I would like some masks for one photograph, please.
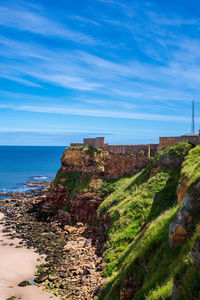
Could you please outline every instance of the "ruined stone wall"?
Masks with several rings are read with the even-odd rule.
[[[84,144],[87,144],[92,146],[96,148],[101,147],[105,146],[104,145],[104,137],[98,137],[96,138],[85,138],[84,140]]]
[[[148,157],[150,156],[154,156],[157,152],[158,146],[158,144],[148,144],[144,145],[104,145],[104,149],[114,154],[135,154],[136,156],[142,153],[144,155]]]
[[[114,154],[133,154],[137,156],[141,154],[142,154],[147,157],[153,156],[157,153],[158,149],[158,144],[151,144],[131,145],[109,145],[108,143],[104,143],[104,138],[100,138],[102,137],[98,138],[90,138],[84,139],[84,143],[71,143],[71,147],[78,147],[86,145],[90,145],[96,148],[102,148],[107,151]]]
[[[71,143],[70,146],[73,147],[79,147],[85,145],[82,143]]]
[[[189,142],[196,145],[199,144],[199,136],[195,135],[197,136],[187,136],[171,137],[160,137],[159,140],[159,150],[160,150],[167,147],[178,143],[185,142]]]

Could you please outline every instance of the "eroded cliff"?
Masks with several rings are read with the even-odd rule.
[[[105,243],[102,249],[103,256],[106,263],[104,273],[107,279],[96,299],[102,300],[151,299],[200,299],[200,293],[199,283],[200,263],[200,146],[195,147],[187,143],[182,143],[161,150],[151,161],[142,152],[138,156],[130,155],[114,155],[104,150],[90,147],[72,148],[66,149],[62,158],[62,166],[53,182],[43,208],[53,213],[58,212],[62,213],[66,222],[70,219],[81,221],[94,225],[98,233],[98,239],[100,235]],[[94,243],[99,241],[94,239]]]
[[[93,223],[95,219],[97,208],[105,197],[114,190],[116,180],[122,177],[130,176],[137,173],[149,163],[149,157],[142,151],[137,154],[114,154],[104,150],[101,148],[94,148],[90,146],[83,146],[81,147],[71,147],[65,150],[61,159],[62,166],[58,172],[56,177],[52,183],[51,189],[47,194],[47,198],[44,207],[47,211],[52,213],[61,208],[65,211],[70,212],[70,217],[78,221]]]
[[[193,150],[191,145],[184,143],[166,148],[159,152],[148,167],[133,177],[128,179],[100,205],[98,211],[102,228],[104,221],[109,225],[106,231],[107,241],[104,247],[104,257],[107,263],[105,270],[106,283],[102,289],[98,299],[108,300],[121,299],[149,299],[200,299],[199,279],[200,261],[200,228],[199,217],[200,213],[199,198],[200,164],[200,146],[196,146]]]

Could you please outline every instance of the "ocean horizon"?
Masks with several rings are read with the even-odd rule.
[[[53,180],[57,172],[61,165],[60,160],[64,150],[67,147],[61,146],[0,146],[0,193],[17,192],[22,192],[30,190],[31,188],[26,186],[26,182],[30,180],[36,180],[40,181],[49,180]]]

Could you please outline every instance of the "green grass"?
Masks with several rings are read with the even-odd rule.
[[[190,250],[193,245],[196,238],[199,234],[199,226],[194,235],[188,239],[182,247],[169,248],[168,243],[168,235],[169,225],[177,212],[178,207],[173,207],[164,213],[146,227],[127,248],[118,261],[118,265],[117,268],[113,274],[107,281],[98,299],[105,300],[119,299],[120,295],[120,287],[127,276],[133,276],[137,281],[141,282],[142,288],[134,294],[133,300],[141,300],[146,299],[150,300],[165,299],[170,299],[172,290],[173,281],[178,270],[181,269],[185,262],[189,260],[189,254]],[[197,275],[189,276],[190,280],[186,280],[188,287],[184,284],[182,294],[189,295],[187,291],[196,289],[193,284]],[[185,297],[177,299],[189,299]],[[196,273],[195,269],[193,273]]]
[[[183,142],[178,144],[170,146],[158,152],[154,158],[154,160],[159,161],[163,161],[161,160],[167,157],[172,158],[184,158],[188,153],[193,146],[193,145],[190,144],[186,142]]]
[[[199,284],[200,280],[200,276],[198,266],[193,263],[192,262],[190,268],[188,268],[186,272],[182,278],[180,282],[179,288],[179,292],[176,298],[176,300],[188,300],[188,295],[190,295],[191,299],[200,299],[200,286]]]
[[[189,257],[189,253],[199,232],[199,226],[181,247],[170,248],[168,240],[169,228],[177,213],[179,206],[176,206],[177,200],[177,187],[181,176],[187,172],[191,177],[195,169],[197,171],[196,178],[200,175],[199,169],[197,169],[197,161],[200,157],[200,148],[189,150],[193,147],[187,143],[183,143],[167,148],[159,152],[148,167],[138,174],[130,178],[123,179],[119,184],[117,189],[107,197],[99,207],[98,214],[108,220],[109,229],[107,232],[107,241],[104,247],[104,257],[108,265],[105,270],[106,282],[97,299],[102,300],[116,300],[120,299],[120,291],[123,284],[127,278],[133,278],[138,285],[132,293],[133,300],[144,300],[171,299],[173,283],[175,278],[183,278],[186,282],[185,287],[181,293],[184,300],[187,293],[199,293],[196,281],[197,275],[196,270]],[[155,164],[160,167],[156,174],[151,177],[151,169],[155,167]],[[162,164],[163,158],[172,158],[172,163],[166,164]],[[181,171],[181,161],[188,155],[188,156]],[[180,159],[178,164],[173,164],[173,159]]]
[[[101,189],[100,188],[99,193],[100,197],[104,198],[115,191],[117,189],[121,186],[124,181],[125,183],[127,178],[123,178],[121,179],[104,179],[103,182]]]
[[[52,186],[59,186],[57,185],[61,184],[61,179],[65,177],[65,175],[62,169],[63,168],[60,168],[57,173],[56,176],[52,182]]]
[[[197,146],[189,152],[189,154],[183,164],[183,167],[181,173],[180,182],[181,182],[185,179],[183,178],[188,178],[188,186],[189,188],[192,184],[192,183],[196,182],[199,177],[200,171],[200,145],[198,146]]]
[[[89,186],[92,176],[92,174],[84,174],[84,175],[80,172],[69,173],[65,173],[61,170],[63,169],[61,167],[59,171],[58,171],[56,176],[52,183],[52,186],[55,186],[62,185],[66,187],[68,192],[68,200],[64,207],[63,206],[63,210],[68,211],[69,211],[70,203],[76,193],[86,192],[89,190]]]
[[[58,171],[56,176],[53,182],[52,183],[53,186],[57,186],[60,184],[67,187],[68,192],[69,194],[68,199],[71,200],[75,194],[76,193],[81,192],[85,192],[88,190],[90,181],[91,181],[92,174],[88,174],[84,175],[80,172],[69,173],[65,173],[61,170],[63,169],[61,167],[59,171]],[[64,179],[63,181],[61,180]]]
[[[109,219],[112,225],[107,234],[108,240],[105,246],[104,256],[108,264],[105,272],[106,276],[110,276],[117,267],[118,259],[123,251],[127,248],[129,244],[149,221],[153,220],[164,211],[175,204],[177,200],[176,191],[179,178],[180,168],[171,166],[168,168],[163,168],[154,176],[150,178],[148,170],[144,170],[132,178],[125,179],[121,186],[100,205],[99,213],[109,217]]]
[[[82,145],[84,146],[80,146],[74,147],[72,146],[68,148],[68,152],[70,150],[77,150],[82,151],[88,154],[92,157],[93,157],[95,152],[99,153],[100,152],[104,151],[104,149],[100,147],[97,147],[97,148],[90,145]]]

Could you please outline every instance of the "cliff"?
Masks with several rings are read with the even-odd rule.
[[[106,263],[104,273],[106,280],[99,294],[95,299],[106,300],[146,299],[150,300],[165,299],[200,299],[200,218],[200,146],[195,147],[188,143],[181,143],[161,150],[151,160],[141,152],[137,156],[129,154],[114,154],[99,148],[88,147],[84,146],[66,149],[62,157],[62,166],[53,182],[44,205],[44,210],[53,213],[58,212],[67,213],[64,217],[66,221],[72,220],[83,221],[92,225],[98,234],[98,238],[93,240],[98,250],[98,240],[106,242],[101,246],[102,254]]]
[[[155,299],[200,299],[199,279],[200,261],[200,207],[199,202],[200,168],[200,146],[193,149],[186,142],[164,149],[157,154],[150,165],[141,172],[131,178],[125,180],[114,193],[109,196],[100,206],[98,210],[100,225],[104,231],[106,230],[107,241],[104,247],[104,257],[107,263],[105,270],[106,283],[102,289],[98,299],[110,300],[125,299]]]
[[[70,212],[70,217],[78,221],[93,223],[95,219],[97,208],[103,200],[115,187],[115,183],[117,179],[135,174],[143,168],[149,163],[149,158],[142,150],[136,154],[114,154],[101,148],[95,148],[91,146],[81,146],[79,147],[71,147],[65,150],[61,159],[62,165],[51,185],[51,190],[47,194],[47,198],[44,207],[48,213],[52,213],[61,208],[65,211]]]

